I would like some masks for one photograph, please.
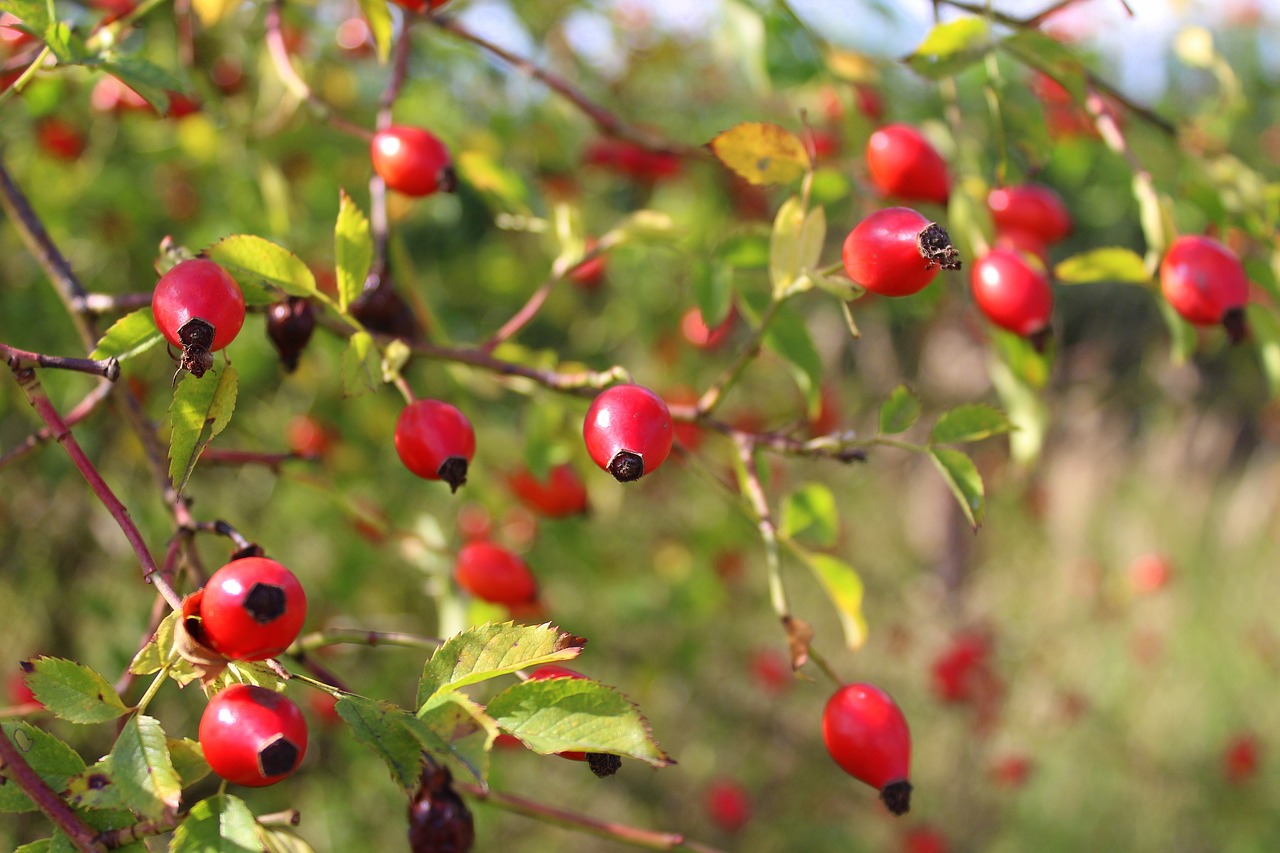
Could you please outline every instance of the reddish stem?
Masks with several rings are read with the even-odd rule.
[[[64,417],[64,422],[71,427],[91,414],[108,395],[114,386],[110,381],[102,381]],[[0,469],[29,453],[41,444],[50,439],[53,435],[48,428],[42,428],[31,435],[15,448],[0,455]]]
[[[603,253],[603,249],[598,246],[585,254],[582,259],[560,275],[554,275],[542,283],[525,304],[488,340],[480,347],[486,352],[491,352],[501,344],[515,335],[531,321],[545,303],[556,283],[571,275],[586,264],[596,259]]]
[[[15,744],[6,736],[0,733],[0,769],[9,780],[17,784],[30,799],[67,837],[77,849],[86,853],[97,853],[107,848],[97,840],[97,833],[80,820],[68,804],[58,796],[28,764]]]

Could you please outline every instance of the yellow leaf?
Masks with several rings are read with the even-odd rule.
[[[730,169],[751,183],[759,185],[790,182],[800,177],[811,168],[810,158],[802,142],[796,135],[777,125],[766,123],[743,123],[723,132],[710,142],[714,155]]]
[[[234,0],[193,0],[192,7],[203,26],[210,27],[216,24],[230,11],[238,5]]]

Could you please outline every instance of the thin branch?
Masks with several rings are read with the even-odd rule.
[[[688,839],[683,834],[655,831],[596,819],[541,803],[524,797],[482,788],[474,784],[455,782],[455,786],[474,798],[484,801],[504,810],[607,839],[650,850],[686,850],[698,853],[722,853],[719,849]]]
[[[103,380],[64,416],[64,421],[68,426],[72,426],[90,415],[109,394],[114,386],[112,382]],[[0,469],[25,456],[52,437],[51,431],[46,427],[32,434],[16,447],[0,455]]]
[[[401,632],[375,631],[351,628],[332,628],[314,632],[297,639],[294,644],[287,653],[292,655],[303,654],[332,645],[351,644],[372,647],[389,645],[433,651],[444,643],[442,639]]]
[[[63,832],[76,848],[84,853],[100,853],[108,848],[97,840],[97,833],[80,819],[66,802],[58,796],[30,766],[23,757],[20,750],[4,734],[0,733],[0,770],[9,780],[18,785],[37,807]]]
[[[521,308],[487,341],[480,347],[486,352],[491,352],[501,344],[515,335],[531,321],[545,303],[555,285],[603,254],[607,247],[598,244],[590,251],[586,252],[577,263],[560,273],[554,274],[544,281]]]
[[[387,188],[384,180],[378,173],[372,172],[369,184],[371,205],[370,210],[371,231],[374,245],[374,258],[363,289],[369,290],[381,284],[387,268],[387,256],[389,236],[389,222],[387,208]],[[376,122],[377,129],[383,130],[391,126],[393,118],[393,106],[407,78],[409,58],[412,44],[409,31],[409,18],[405,18],[405,25],[395,43],[390,75],[380,96]]]
[[[609,110],[590,99],[578,88],[567,80],[527,59],[517,55],[471,31],[452,18],[441,15],[427,15],[427,19],[440,30],[473,44],[498,57],[521,73],[542,83],[565,98],[591,120],[602,134],[627,140],[654,152],[675,154],[684,157],[702,159],[707,156],[706,150],[698,146],[690,146],[633,126],[625,122]]]
[[[412,347],[413,352],[424,357],[466,364],[482,368],[501,375],[526,378],[551,389],[587,396],[617,382],[631,382],[630,374],[623,367],[615,366],[605,371],[584,371],[572,373],[561,373],[551,370],[540,369],[501,360],[479,349],[446,347],[423,344],[417,344]]]
[[[735,440],[742,469],[741,491],[752,507],[766,551],[766,563],[771,603],[776,614],[785,624],[791,619],[790,610],[781,576],[777,527],[771,511],[757,470],[754,455],[755,447],[749,439],[739,435]]]
[[[150,305],[152,300],[152,292],[135,292],[137,293],[115,294],[89,293],[76,302],[76,309],[95,315],[109,313],[127,313]]]
[[[115,495],[76,441],[70,430],[42,389],[34,369],[10,363],[10,367],[18,383],[54,438],[62,445],[95,494],[115,520],[137,555],[143,571],[144,580],[153,583],[173,609],[180,609],[181,599],[163,577],[159,575],[159,570],[128,510]]]
[[[780,300],[774,299],[765,310],[749,341],[740,349],[734,361],[722,374],[701,396],[697,404],[697,411],[704,416],[712,413],[752,361],[759,353],[769,325],[782,304]]]
[[[213,448],[206,449],[201,458],[201,462],[226,465],[261,465],[274,469],[278,469],[282,463],[290,461],[308,461],[316,458],[292,452],[271,453]]]
[[[119,361],[114,358],[99,360],[49,355],[23,350],[0,342],[0,353],[12,368],[23,367],[42,367],[80,372],[103,377],[113,382],[119,378],[120,372]]]

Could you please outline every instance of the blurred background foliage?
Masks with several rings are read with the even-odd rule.
[[[390,444],[399,395],[341,396],[341,340],[322,331],[287,376],[253,315],[230,352],[240,376],[239,408],[215,448],[283,452],[290,422],[307,415],[327,429],[331,446],[320,460],[268,467],[201,464],[189,488],[198,518],[227,520],[302,577],[312,603],[309,624],[442,634],[498,613],[436,606],[456,549],[477,526],[524,555],[541,582],[546,618],[591,640],[576,668],[631,695],[679,765],[656,772],[633,764],[601,782],[580,764],[499,749],[492,785],[603,819],[675,831],[739,851],[899,851],[930,826],[955,850],[1265,850],[1280,846],[1276,621],[1280,419],[1252,345],[1228,348],[1219,332],[1202,335],[1193,359],[1175,359],[1154,290],[1105,283],[1057,289],[1055,369],[1043,394],[1050,424],[1040,460],[1016,465],[1000,438],[974,448],[990,497],[985,528],[972,536],[927,460],[884,447],[858,466],[779,459],[769,463],[771,498],[817,480],[836,494],[842,523],[833,548],[862,574],[870,639],[860,652],[843,651],[836,615],[802,566],[786,565],[794,611],[817,629],[816,643],[843,678],[875,681],[897,697],[913,727],[915,796],[911,814],[897,821],[825,756],[818,725],[828,683],[776,676],[786,642],[770,609],[755,526],[727,489],[733,446],[712,434],[656,475],[624,489],[590,464],[579,440],[585,401],[462,366],[418,359],[407,374],[416,394],[449,400],[471,415],[480,445],[468,484],[455,496],[406,472]],[[748,189],[713,162],[688,162],[672,180],[636,181],[582,161],[596,133],[572,106],[467,44],[420,22],[396,121],[431,127],[467,166],[456,196],[391,200],[393,275],[435,343],[483,341],[544,281],[558,249],[552,236],[520,227],[567,201],[594,235],[641,206],[671,215],[673,239],[616,249],[599,290],[560,285],[519,344],[600,370],[619,363],[660,393],[708,386],[747,336],[741,321],[718,349],[695,348],[679,332],[700,261],[731,258],[738,293],[767,292],[767,224],[788,188]],[[835,140],[813,183],[831,226],[825,257],[835,260],[846,229],[881,203],[865,186],[861,149],[878,120],[924,124],[970,190],[1034,175],[1066,197],[1076,229],[1052,260],[1100,245],[1145,249],[1128,165],[1085,130],[1056,127],[1025,70],[1002,56],[959,75],[952,124],[939,90],[893,61],[837,53],[777,4],[723,2],[696,29],[659,27],[636,3],[456,3],[463,22],[509,38],[623,117],[695,146],[741,120],[808,123]],[[341,186],[368,210],[368,147],[322,123],[286,93],[263,48],[263,5],[243,3],[195,34],[193,63],[183,67],[169,9],[154,11],[125,45],[180,75],[203,106],[182,119],[93,110],[89,96],[102,75],[78,68],[42,74],[0,113],[0,154],[89,289],[111,295],[150,291],[161,237],[197,249],[231,233],[253,233],[285,244],[319,270],[333,267],[332,230]],[[48,447],[4,467],[0,511],[0,616],[6,665],[38,652],[73,657],[115,678],[135,651],[152,605],[126,543],[62,454]],[[1275,90],[1256,37],[1266,17],[1217,32],[1241,91],[1229,104],[1211,73],[1167,57],[1175,83],[1153,109],[1179,123],[1174,137],[1129,114],[1125,134],[1188,232],[1212,229],[1234,241],[1258,282],[1273,288],[1273,232],[1277,151]],[[968,298],[963,274],[951,274],[915,299],[855,303],[861,339],[851,340],[835,302],[816,293],[798,300],[822,359],[835,424],[871,435],[879,402],[902,381],[919,392],[928,416],[960,402],[993,401],[990,338]],[[403,803],[378,759],[313,714],[313,749],[294,780],[245,795],[256,812],[301,808],[301,833],[318,851],[403,850]],[[345,119],[370,127],[387,69],[334,40],[354,2],[290,3],[296,67]],[[39,352],[76,354],[79,342],[57,298],[11,227],[0,227],[0,341]],[[158,551],[172,527],[135,439],[108,405],[74,431]],[[519,505],[505,483],[536,439],[539,453],[571,461],[586,480],[592,509],[586,518],[543,520]],[[781,361],[766,351],[726,402],[727,419],[806,434],[805,402]],[[344,647],[324,661],[364,694],[411,704],[421,652]],[[474,804],[481,850],[614,850],[623,847]],[[932,671],[957,638],[978,632],[989,651],[979,701],[943,702]],[[125,363],[150,418],[164,421],[173,367],[161,349]],[[736,834],[715,823],[705,805],[709,784],[734,779],[750,797],[752,816]],[[0,397],[0,453],[20,443],[38,424],[13,383]],[[194,734],[201,698],[167,687],[152,708],[172,734]],[[45,370],[41,378],[63,412],[86,392],[88,379]],[[81,135],[84,151],[64,159],[40,140],[55,118]],[[42,818],[5,816],[0,848],[47,835]],[[110,733],[45,722],[92,757],[109,748]],[[1257,749],[1256,773],[1225,767],[1225,750],[1242,737]],[[1167,585],[1153,584],[1134,561],[1155,552],[1171,567]],[[579,33],[582,13],[606,29],[611,53]],[[225,541],[200,540],[206,570],[226,561]],[[58,13],[89,23],[102,12],[59,2]],[[874,91],[884,116],[858,104]],[[506,189],[484,193],[486,173]]]

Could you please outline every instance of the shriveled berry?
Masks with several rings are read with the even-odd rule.
[[[410,801],[408,811],[410,853],[468,853],[474,842],[474,830],[473,819],[466,805],[453,787],[451,774],[447,767],[428,760],[421,773],[418,788]]]
[[[291,296],[281,302],[273,304],[267,310],[267,334],[275,347],[286,372],[293,372],[298,366],[299,357],[311,338],[315,328],[314,308],[308,300]]]

